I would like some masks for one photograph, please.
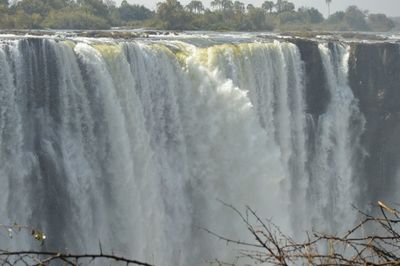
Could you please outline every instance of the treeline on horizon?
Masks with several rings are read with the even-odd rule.
[[[283,0],[271,1],[265,1],[261,6],[247,5],[239,1],[225,0],[215,0],[211,2],[211,8],[206,8],[201,1],[193,0],[185,6],[177,0],[168,0],[158,3],[155,12],[142,5],[130,4],[125,0],[118,6],[113,0],[0,0],[0,28],[7,29],[107,29],[114,27],[137,28],[147,28],[165,30],[203,30],[226,31],[300,31],[317,30],[340,31],[389,31],[395,27],[395,22],[383,14],[373,14],[354,6],[349,6],[345,11],[341,11],[331,14],[326,20],[316,8],[302,7],[296,8],[292,2]],[[325,1],[329,4],[333,1]]]

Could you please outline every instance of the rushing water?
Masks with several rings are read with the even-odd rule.
[[[240,209],[247,205],[252,206],[260,216],[270,218],[289,233],[299,235],[312,228],[337,232],[356,220],[350,208],[363,189],[358,186],[357,166],[362,162],[360,143],[365,122],[348,82],[349,45],[335,43],[322,43],[318,46],[330,98],[324,113],[316,117],[307,112],[304,63],[295,44],[277,41],[199,46],[175,40],[152,42],[145,41],[123,42],[56,41],[49,39],[5,40],[0,46],[0,223],[7,224],[19,223],[43,229],[48,237],[45,248],[80,252],[98,250],[100,241],[103,249],[161,265],[197,265],[212,258],[229,256],[229,248],[198,228],[203,227],[233,238],[247,239],[246,228],[235,214],[217,200],[231,203]],[[1,247],[16,248],[38,247],[29,236],[14,239],[0,238]]]

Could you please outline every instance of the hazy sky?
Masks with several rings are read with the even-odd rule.
[[[340,10],[344,10],[347,6],[352,5],[356,5],[362,9],[367,9],[373,13],[384,13],[390,16],[400,16],[400,0],[332,0],[331,9],[331,13]],[[324,0],[290,0],[298,7],[303,6],[314,7],[318,8],[325,16],[327,13],[327,8]],[[155,8],[157,2],[159,2],[162,0],[126,0],[132,4],[142,4],[150,8]],[[259,5],[265,0],[240,0],[247,4],[251,3],[255,5]],[[213,0],[202,0],[207,6]],[[179,0],[183,4],[187,4],[191,0]],[[119,3],[123,0],[114,0]]]

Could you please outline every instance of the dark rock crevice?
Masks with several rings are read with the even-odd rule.
[[[314,41],[301,39],[294,39],[290,41],[297,45],[301,55],[301,58],[304,63],[304,68],[305,76],[304,74],[306,105],[306,112],[312,115],[314,119],[326,111],[326,108],[330,100],[330,95],[326,80],[321,56],[318,48],[318,44]]]

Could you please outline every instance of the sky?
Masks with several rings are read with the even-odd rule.
[[[389,16],[400,16],[400,0],[332,0],[331,7],[331,13],[335,12],[339,10],[344,10],[347,6],[351,5],[355,5],[362,9],[366,9],[370,11],[370,13],[383,13]],[[327,7],[324,0],[289,0],[292,2],[298,7],[304,6],[309,7],[314,7],[318,9],[326,16],[328,12]],[[144,5],[149,8],[154,9],[157,3],[163,0],[126,0],[132,4],[140,4]],[[259,7],[264,0],[241,0],[241,2],[248,4],[250,3]],[[212,0],[202,0],[202,1],[207,7]],[[181,4],[186,4],[190,2],[190,0],[180,0]],[[115,0],[118,4],[123,0]]]

